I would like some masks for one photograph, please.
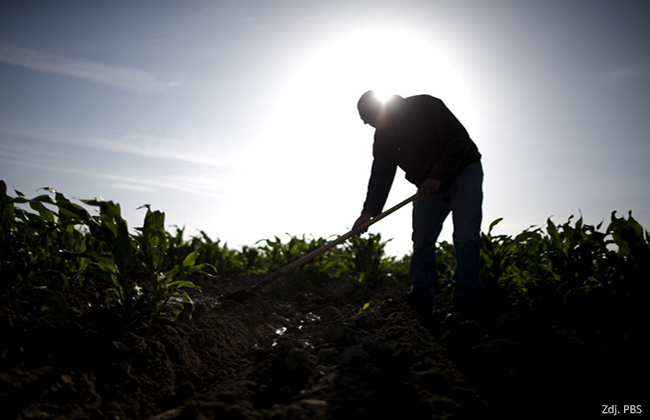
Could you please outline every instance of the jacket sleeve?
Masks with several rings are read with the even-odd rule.
[[[377,147],[376,141],[373,152],[374,158],[372,166],[370,179],[368,185],[366,200],[363,207],[363,211],[366,211],[374,215],[381,213],[386,201],[393,182],[396,171],[397,165],[395,161],[388,152]]]

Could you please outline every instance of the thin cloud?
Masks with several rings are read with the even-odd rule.
[[[83,177],[99,179],[108,182],[107,186],[114,188],[125,190],[132,190],[153,192],[173,190],[203,196],[217,198],[223,198],[226,192],[213,186],[215,180],[204,180],[189,178],[182,176],[171,176],[167,178],[156,178],[148,179],[140,177],[134,177],[111,174],[94,171],[82,170],[52,165],[43,164],[17,159],[11,156],[3,157],[3,153],[0,153],[0,162],[4,162],[33,168],[37,169],[61,172],[73,174]]]
[[[164,92],[174,84],[161,81],[151,74],[142,70],[126,67],[102,64],[81,60],[22,47],[9,43],[0,41],[0,62],[23,67],[33,70],[61,74],[102,84],[126,90],[150,92]]]
[[[650,72],[650,65],[644,64],[646,65],[633,65],[624,67],[622,66],[614,69],[610,69],[606,74],[606,77],[615,82],[624,82],[630,80],[647,76]]]
[[[54,158],[62,158],[66,156],[59,152],[38,147],[34,147],[34,145],[16,144],[10,142],[0,141],[0,155],[16,157],[35,156],[45,157],[49,159]]]
[[[8,127],[0,125],[0,133],[54,143],[125,153],[152,158],[168,159],[218,167],[229,168],[233,167],[233,162],[230,155],[225,153],[218,153],[216,142],[204,135],[194,134],[191,138],[175,137],[163,137],[134,131],[111,134],[105,134],[97,135],[92,133],[76,132],[70,130],[53,127],[30,128],[18,127]]]
[[[131,191],[140,192],[148,192],[155,193],[159,192],[159,189],[145,185],[142,185],[124,182],[118,182],[114,183],[110,183],[106,184],[107,187],[115,189]]]

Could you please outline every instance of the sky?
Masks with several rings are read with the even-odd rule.
[[[441,98],[466,127],[484,157],[484,231],[494,219],[504,218],[493,232],[513,235],[531,226],[545,226],[547,218],[563,224],[572,214],[589,224],[608,223],[613,210],[620,217],[631,213],[646,229],[650,229],[650,193],[648,188],[650,145],[650,2],[642,0],[481,0],[206,1],[7,1],[0,2],[0,180],[31,197],[43,186],[78,199],[99,197],[119,203],[130,227],[140,226],[144,216],[143,203],[165,212],[167,225],[183,227],[188,238],[202,231],[234,248],[288,235],[334,238],[347,232],[361,212],[372,162],[373,129],[360,121],[355,104],[365,90],[382,89],[404,96],[428,94]],[[404,208],[369,228],[389,241],[386,251],[399,257],[411,251],[411,209]],[[385,209],[416,193],[399,169]],[[452,224],[449,218],[440,239],[451,240]]]

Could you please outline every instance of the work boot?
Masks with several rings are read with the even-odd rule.
[[[452,304],[444,321],[448,324],[474,323],[481,324],[485,324],[487,316],[487,306],[485,300],[481,298],[454,297],[452,300]]]
[[[419,315],[424,316],[430,316],[432,313],[435,300],[435,297],[428,288],[420,287],[412,287],[411,291],[408,292],[404,299],[404,301],[410,305]]]
[[[471,345],[486,337],[488,333],[487,310],[486,302],[482,299],[473,299],[454,297],[452,301],[451,307],[444,321],[444,330],[439,337],[440,342],[447,347],[453,349],[461,349]]]

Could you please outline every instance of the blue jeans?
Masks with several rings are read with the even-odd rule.
[[[413,292],[429,294],[436,280],[437,267],[436,256],[436,244],[444,222],[451,211],[453,226],[453,240],[456,258],[456,269],[453,276],[453,298],[482,299],[482,290],[479,277],[480,251],[480,233],[482,217],[483,184],[483,169],[480,161],[466,166],[453,182],[453,183],[434,194],[423,196],[413,202],[413,252],[410,268],[410,275]]]

